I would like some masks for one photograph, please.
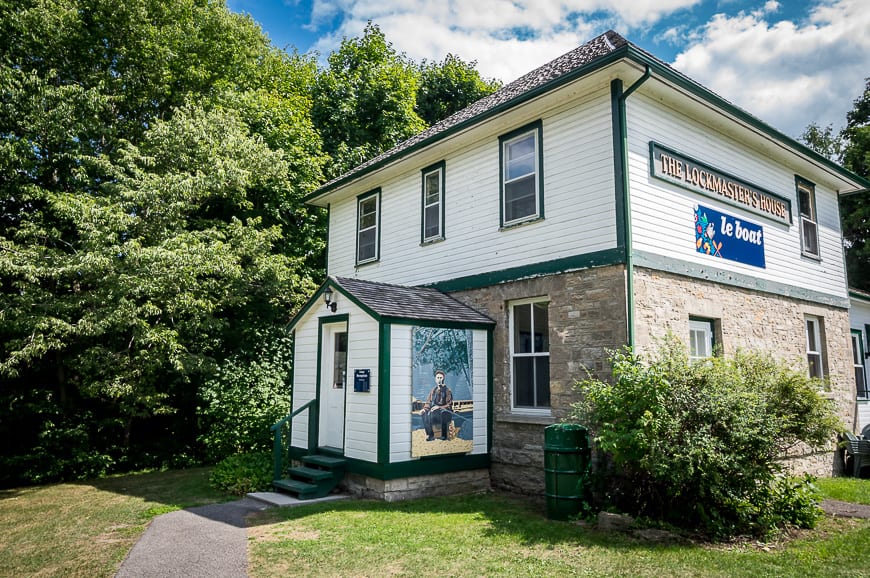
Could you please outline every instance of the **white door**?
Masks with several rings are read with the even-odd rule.
[[[348,351],[347,328],[346,322],[323,325],[320,395],[320,411],[319,446],[343,450],[344,440],[345,397],[347,385],[347,355]]]

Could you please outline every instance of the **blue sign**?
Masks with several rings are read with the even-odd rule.
[[[354,392],[370,392],[370,369],[356,369],[354,372]]]
[[[756,267],[765,268],[763,227],[745,220],[696,204],[694,217],[695,231],[695,243],[697,252],[750,265]]]

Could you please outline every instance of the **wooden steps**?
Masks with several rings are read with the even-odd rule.
[[[302,465],[288,469],[288,478],[273,480],[272,484],[277,490],[286,492],[294,495],[301,500],[325,497],[336,487],[343,477],[346,463],[345,459],[317,454],[302,457]]]

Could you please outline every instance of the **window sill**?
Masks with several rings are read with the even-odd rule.
[[[497,422],[526,424],[539,425],[551,425],[556,423],[556,419],[550,414],[528,414],[511,413],[496,415],[495,419]]]
[[[808,259],[821,263],[822,259],[820,255],[817,255],[809,253],[802,251],[801,256]]]
[[[374,264],[379,262],[379,258],[375,259],[369,260],[362,262],[358,262],[355,264],[355,268],[365,267],[366,266]]]
[[[445,241],[445,237],[439,237],[437,238],[436,238],[425,240],[420,243],[420,246],[425,246],[432,245]]]
[[[544,216],[537,216],[523,220],[501,225],[498,231],[504,231],[513,229],[528,225],[539,222],[544,220]]]

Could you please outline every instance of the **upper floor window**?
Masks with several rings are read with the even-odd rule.
[[[380,217],[379,213],[380,197],[380,190],[377,189],[358,197],[357,224],[357,265],[379,260],[379,233]]]
[[[550,404],[549,337],[548,300],[535,299],[519,301],[511,304],[511,333],[510,346],[513,407],[520,409],[548,409]]]
[[[800,219],[801,243],[802,253],[806,255],[819,258],[820,254],[819,247],[815,197],[815,185],[805,180],[798,177],[796,181]]]
[[[823,361],[822,321],[819,317],[811,316],[806,316],[805,320],[806,332],[806,344],[809,376],[815,378],[824,378]]]
[[[857,397],[862,398],[866,398],[870,397],[870,392],[868,392],[867,378],[864,363],[865,356],[863,347],[862,334],[860,330],[851,330],[852,353],[857,393]]]
[[[542,137],[542,122],[538,121],[516,131],[500,137],[501,226],[505,226],[525,221],[543,217],[543,190],[541,141]]]
[[[699,361],[704,360],[713,356],[714,340],[714,324],[712,320],[696,318],[690,318],[689,322],[690,344],[689,358],[693,361]]]
[[[444,189],[445,163],[442,162],[422,170],[422,243],[444,239]]]

